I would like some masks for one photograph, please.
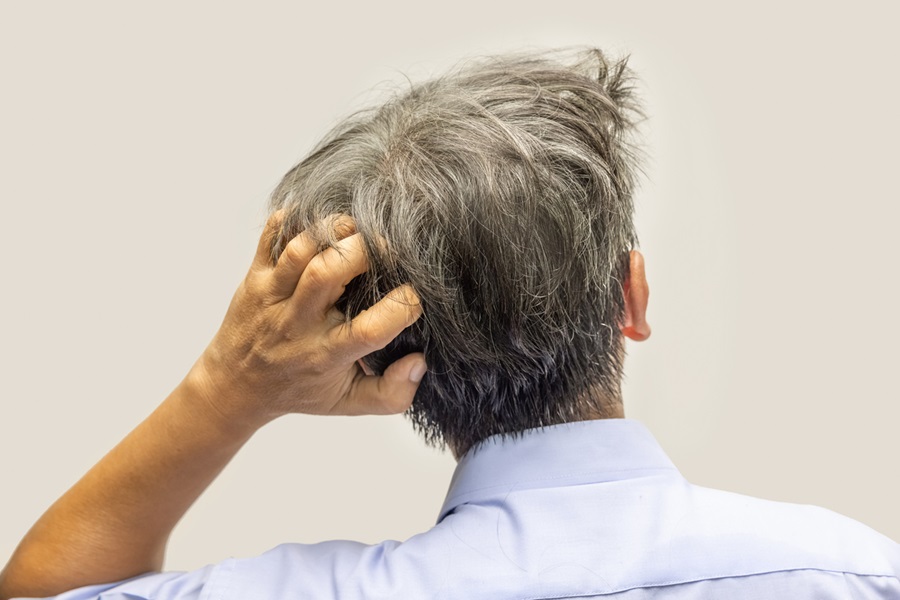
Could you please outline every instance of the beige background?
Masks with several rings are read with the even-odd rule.
[[[825,505],[900,540],[897,434],[898,282],[898,49],[896,3],[670,2],[465,2],[441,3],[219,3],[5,2],[0,6],[0,199],[0,275],[0,366],[0,564],[39,513],[174,388],[214,333],[252,256],[268,191],[341,115],[375,97],[366,91],[381,83],[436,74],[463,56],[520,48],[585,43],[632,54],[648,104],[648,178],[638,198],[638,220],[651,288],[652,339],[629,348],[626,412],[646,422],[688,478],[700,484],[786,501]],[[286,541],[403,539],[432,525],[455,462],[421,445],[401,418],[332,419],[298,416],[275,423],[258,434],[184,519],[171,542],[169,568],[190,569],[234,555],[250,555]]]

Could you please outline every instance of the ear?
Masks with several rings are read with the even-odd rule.
[[[633,249],[630,253],[629,274],[624,284],[625,318],[620,328],[623,334],[630,339],[636,341],[642,341],[650,337],[651,329],[646,320],[646,312],[649,295],[649,288],[645,274],[643,256],[639,251]]]

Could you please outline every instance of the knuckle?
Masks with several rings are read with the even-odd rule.
[[[333,247],[335,258],[348,268],[358,268],[366,264],[367,260],[363,241],[361,235],[357,233],[341,240],[335,243]]]
[[[362,320],[351,327],[350,332],[355,345],[369,352],[379,350],[385,347],[386,343],[382,341],[383,337],[383,329],[373,318],[369,317]]]
[[[275,227],[283,220],[286,213],[286,208],[279,208],[270,214],[267,219],[267,225],[271,227]]]
[[[355,220],[350,215],[340,214],[332,217],[330,225],[335,235],[339,240],[355,234],[357,230]]]
[[[257,294],[259,289],[264,288],[267,275],[264,271],[255,269],[250,269],[239,285],[237,292],[243,296],[250,294],[255,295]]]
[[[313,286],[323,285],[329,282],[330,276],[330,270],[327,263],[322,254],[319,254],[311,260],[304,271],[304,276]]]
[[[289,261],[295,264],[302,262],[304,260],[306,252],[306,245],[303,236],[296,236],[288,242],[283,253]]]
[[[311,375],[315,377],[324,375],[334,364],[334,356],[325,345],[323,345],[308,354],[304,362],[306,371]]]

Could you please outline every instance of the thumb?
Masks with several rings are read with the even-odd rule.
[[[341,414],[352,415],[382,415],[402,413],[412,404],[416,392],[427,370],[424,353],[412,353],[401,358],[389,365],[381,376],[359,374],[347,398],[346,404],[341,408]]]

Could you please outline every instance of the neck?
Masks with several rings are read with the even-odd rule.
[[[561,422],[559,423],[604,419],[625,418],[624,407],[620,398],[616,400],[605,402],[599,407],[593,407],[576,417]],[[456,447],[448,443],[448,447],[457,462],[471,447]]]

